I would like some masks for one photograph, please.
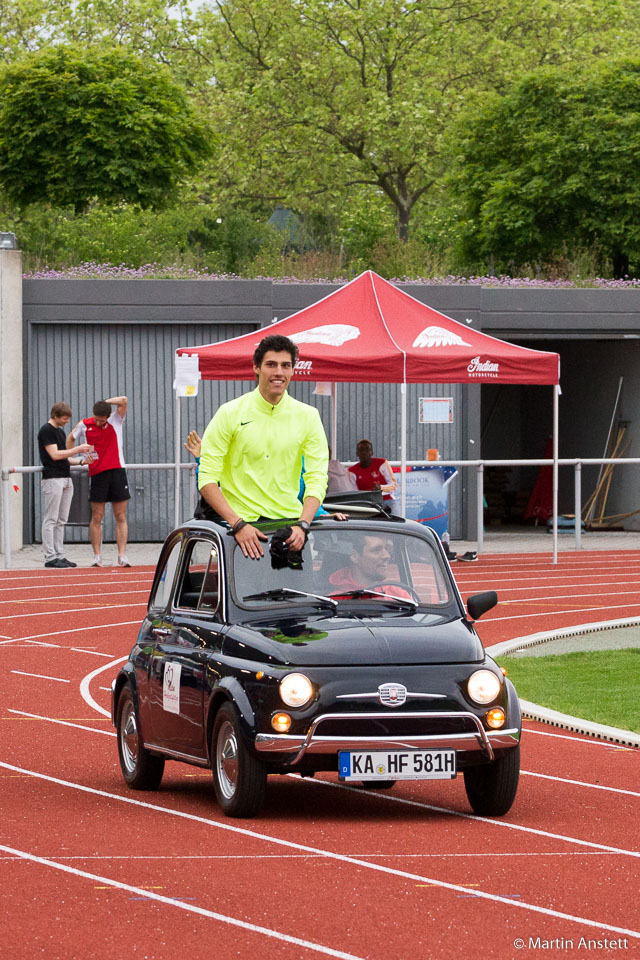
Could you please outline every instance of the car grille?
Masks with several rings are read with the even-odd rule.
[[[418,718],[405,717],[401,714],[386,714],[374,719],[354,717],[346,718],[328,718],[319,722],[314,731],[315,735],[321,737],[354,737],[358,738],[381,737],[403,737],[473,733],[477,733],[477,727],[470,717],[435,717],[431,718],[423,716]]]

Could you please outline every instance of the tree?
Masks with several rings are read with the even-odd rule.
[[[503,89],[519,74],[543,63],[593,61],[615,44],[629,43],[632,33],[624,28],[638,13],[638,0],[625,3],[609,0],[568,5],[549,0],[450,0],[446,5],[415,0],[218,0],[214,9],[200,10],[197,50],[203,61],[212,63],[216,79],[210,90],[222,144],[217,167],[218,182],[243,196],[270,200],[297,208],[339,201],[340,196],[358,184],[383,195],[395,211],[399,236],[406,240],[415,207],[443,177],[446,161],[442,151],[443,134],[472,91]]]
[[[459,127],[458,162],[452,185],[464,204],[463,231],[467,259],[490,258],[502,269],[542,260],[552,260],[566,251],[597,244],[610,259],[616,278],[629,272],[629,258],[640,258],[640,60],[626,60],[604,63],[589,71],[546,69],[524,77],[503,97],[494,96]]]
[[[9,199],[21,206],[44,199],[61,206],[71,203],[78,212],[93,199],[136,202],[144,207],[164,205],[181,179],[197,170],[198,166],[211,151],[210,139],[181,88],[175,85],[165,67],[143,61],[120,46],[110,50],[98,48],[83,49],[66,46],[29,54],[4,67],[0,74],[0,181]]]

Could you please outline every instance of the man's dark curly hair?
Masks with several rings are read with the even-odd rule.
[[[254,366],[260,367],[265,355],[267,351],[274,351],[279,352],[286,351],[290,353],[292,360],[292,365],[295,366],[298,358],[298,348],[296,344],[286,336],[277,334],[273,334],[265,337],[261,340],[256,349],[253,356],[253,360]]]

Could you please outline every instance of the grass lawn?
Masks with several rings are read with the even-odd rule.
[[[580,718],[640,733],[640,648],[576,652],[559,655],[528,657],[500,657],[498,663],[506,668],[520,698]]]

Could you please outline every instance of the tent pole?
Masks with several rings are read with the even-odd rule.
[[[180,460],[181,456],[180,443],[180,397],[176,394],[174,436],[175,476],[174,489],[174,529],[178,527],[180,523]]]
[[[332,459],[337,459],[337,415],[338,393],[338,384],[333,381],[331,388],[331,455]]]
[[[407,396],[406,381],[401,384],[401,512],[402,516],[406,518],[406,444],[407,420]]]
[[[553,563],[558,564],[558,439],[559,417],[559,400],[560,388],[558,383],[554,387],[553,420],[553,525]]]

